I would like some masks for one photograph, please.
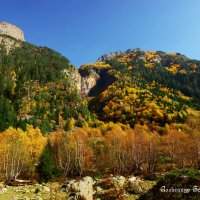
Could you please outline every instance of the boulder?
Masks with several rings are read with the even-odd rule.
[[[128,182],[135,182],[136,181],[136,177],[133,176],[133,177],[128,178]]]
[[[93,188],[94,180],[90,177],[88,176],[83,178],[79,181],[70,181],[67,183],[66,184],[66,191],[70,192],[71,193],[69,199],[80,199],[89,200],[93,200],[94,191]]]
[[[125,195],[125,191],[123,187],[126,181],[126,178],[122,176],[113,176],[108,178],[107,178],[100,180],[99,180],[95,183],[94,187],[96,191],[95,196],[96,199],[106,200],[109,199],[109,200],[120,199]]]

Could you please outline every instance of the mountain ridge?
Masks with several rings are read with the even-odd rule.
[[[133,126],[136,124],[145,124],[161,133],[162,128],[171,123],[183,123],[191,109],[200,109],[200,61],[190,59],[179,53],[166,53],[162,51],[144,51],[139,48],[129,49],[123,52],[119,51],[103,55],[94,63],[84,64],[78,69],[71,65],[69,60],[53,50],[46,47],[40,47],[12,38],[12,36],[2,35],[1,37],[15,42],[8,52],[3,49],[7,47],[5,43],[1,43],[1,50],[0,59],[1,63],[0,100],[0,104],[8,109],[0,111],[5,122],[0,125],[0,129],[3,130],[9,126],[19,127],[23,127],[27,124],[31,124],[38,127],[44,132],[50,132],[62,128],[66,130],[71,127],[70,123],[76,126],[83,126],[85,123],[95,127],[96,118],[106,123],[113,122]]]
[[[165,124],[176,123],[180,123],[184,121],[189,112],[189,108],[199,109],[200,95],[200,62],[196,60],[192,60],[179,53],[167,53],[160,51],[144,51],[140,49],[132,49],[125,52],[112,53],[102,57],[95,63],[86,64],[81,66],[80,70],[85,71],[88,77],[95,72],[98,76],[103,71],[114,77],[113,81],[104,88],[97,88],[100,92],[93,96],[89,91],[88,96],[93,98],[89,101],[90,110],[96,113],[100,120],[107,122],[112,121],[116,123],[119,122],[133,126],[138,123],[143,125],[145,124],[160,132]],[[101,75],[98,80],[99,82],[101,79]],[[95,87],[89,89],[92,91]]]

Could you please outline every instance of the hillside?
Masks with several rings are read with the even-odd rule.
[[[96,63],[83,65],[80,69],[80,72],[85,74],[88,80],[94,73],[99,77],[96,82],[96,85],[88,92],[88,96],[92,97],[89,103],[90,109],[96,113],[100,119],[106,122],[112,121],[119,122],[133,126],[138,123],[142,124],[146,124],[158,130],[167,124],[183,122],[189,111],[189,108],[200,109],[200,62],[196,60],[192,60],[178,53],[167,53],[159,51],[155,52],[151,51],[145,51],[138,49],[130,49],[125,52],[118,51],[110,54],[106,54],[100,57]],[[96,93],[93,92],[95,88]]]
[[[200,61],[190,59],[178,53],[167,53],[159,51],[146,51],[139,49],[130,49],[125,52],[119,51],[103,55],[94,63],[82,65],[79,69],[72,65],[69,60],[57,52],[47,47],[39,47],[24,41],[23,32],[15,26],[0,23],[4,27],[0,33],[0,161],[0,198],[7,199],[12,195],[23,199],[39,197],[44,198],[67,198],[91,200],[95,198],[102,199],[137,199],[148,191],[150,196],[157,192],[157,188],[163,182],[156,182],[160,176],[172,169],[189,167],[200,170],[200,119]],[[197,175],[196,180],[200,181],[198,171],[183,170],[173,172],[171,177],[178,175],[182,177],[182,171],[191,178]],[[36,180],[40,182],[50,182],[47,184],[34,184]],[[56,181],[63,182],[65,179],[65,184],[52,183]],[[16,187],[6,187],[7,184]]]
[[[9,45],[9,54],[7,43],[1,43],[0,50],[0,130],[2,131],[10,126],[25,128],[28,123],[40,128],[44,132],[48,132],[62,128],[67,130],[70,122],[71,124],[79,126],[91,118],[87,106],[87,102],[83,100],[80,94],[81,84],[81,78],[76,68],[70,64],[69,60],[53,50],[46,47],[38,47],[28,43],[17,40],[16,39],[6,35],[2,35],[2,41],[9,39],[12,49]]]
[[[167,124],[176,123],[183,123],[191,109],[200,109],[200,61],[190,59],[185,56],[178,53],[167,53],[159,51],[155,52],[151,51],[144,51],[140,49],[130,49],[125,52],[119,51],[101,56],[96,63],[82,65],[79,70],[70,64],[69,60],[58,53],[46,47],[38,47],[12,37],[11,35],[1,35],[1,52],[0,56],[1,66],[1,77],[0,86],[1,104],[4,108],[1,109],[1,114],[2,120],[0,124],[0,131],[11,126],[25,128],[28,123],[40,128],[43,132],[56,130],[60,128],[68,130],[70,122],[75,126],[82,126],[85,122],[95,125],[93,112],[98,118],[106,123],[111,121],[129,125],[133,128],[135,124],[144,124],[153,129],[162,132],[162,128]],[[88,109],[88,102],[90,111]]]

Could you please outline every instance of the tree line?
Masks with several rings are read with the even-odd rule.
[[[168,126],[165,132],[162,136],[155,131],[151,131],[147,126],[136,125],[134,129],[120,124],[109,123],[105,125],[107,127],[92,128],[86,126],[69,131],[58,130],[50,135],[43,136],[39,129],[29,126],[26,131],[19,129],[9,128],[0,134],[0,157],[2,162],[0,164],[0,179],[8,181],[13,178],[22,178],[37,179],[47,181],[53,178],[80,176],[90,173],[103,173],[126,174],[151,174],[157,171],[161,172],[176,168],[184,168],[189,166],[198,169],[200,166],[200,155],[199,151],[200,137],[200,130],[199,113],[191,115],[183,126],[180,127],[176,124]]]

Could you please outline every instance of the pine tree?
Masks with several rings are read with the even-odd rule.
[[[49,139],[47,143],[47,144],[40,158],[40,163],[38,167],[39,178],[41,182],[42,181],[47,182],[51,180],[53,175],[53,164],[51,154],[51,144]]]

